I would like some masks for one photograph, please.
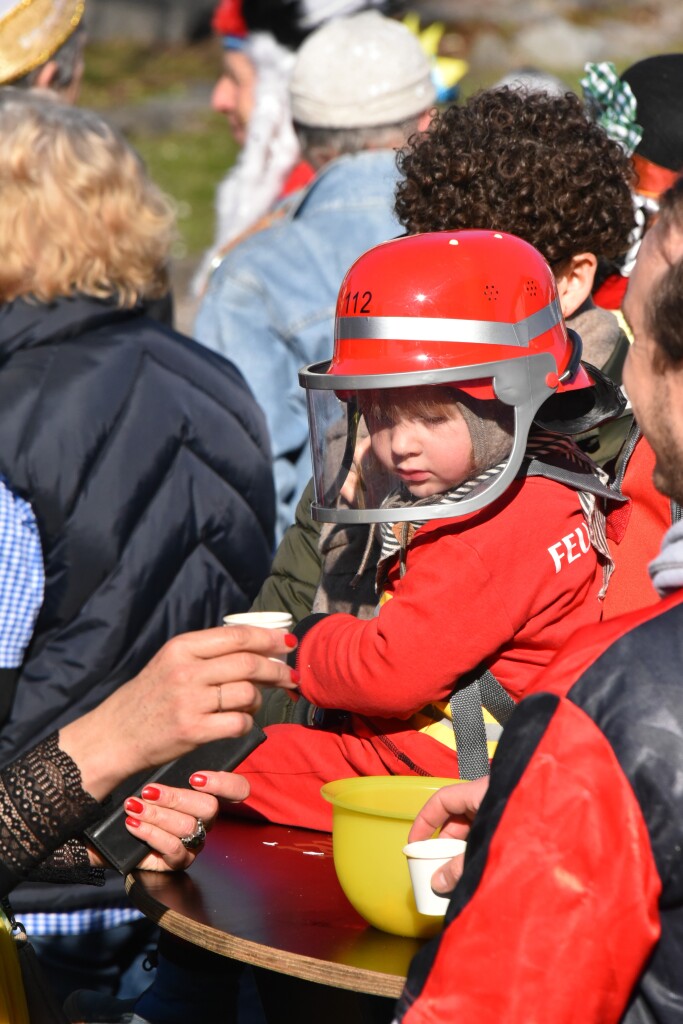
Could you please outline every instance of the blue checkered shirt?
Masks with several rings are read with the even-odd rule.
[[[22,664],[25,650],[31,638],[44,596],[45,574],[38,527],[30,504],[12,492],[6,479],[0,475],[0,668],[16,668]],[[75,911],[48,913],[21,913],[21,920],[28,933],[36,935],[76,935],[105,929],[140,919],[143,915],[122,900],[111,905],[80,909]]]
[[[43,936],[78,935],[105,930],[142,919],[144,915],[137,909],[120,900],[107,906],[89,907],[71,911],[51,912],[21,912],[16,915],[25,929],[28,935]]]
[[[45,579],[42,552],[37,524],[30,504],[11,491],[6,480],[0,475],[0,668],[18,668],[22,663],[25,650],[31,638],[43,600]]]

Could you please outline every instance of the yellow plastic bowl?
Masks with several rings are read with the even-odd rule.
[[[458,780],[444,778],[381,776],[339,780],[323,785],[321,795],[333,805],[333,858],[339,882],[350,903],[368,923],[386,932],[409,937],[428,937],[436,934],[442,924],[442,918],[419,915],[415,905],[407,862],[402,850],[415,817],[429,797],[437,790]]]

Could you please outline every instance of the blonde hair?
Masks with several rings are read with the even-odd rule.
[[[83,294],[102,299],[113,299],[122,307],[133,307],[140,299],[161,297],[168,289],[168,261],[176,225],[170,201],[150,180],[140,158],[119,133],[92,111],[66,106],[47,96],[4,87],[0,92],[0,303],[27,296],[46,303],[57,297]]]

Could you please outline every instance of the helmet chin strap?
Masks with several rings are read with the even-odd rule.
[[[583,351],[583,343],[581,337],[573,330],[567,327],[567,332],[572,348],[570,359],[566,369],[559,378],[559,383],[566,383],[570,381],[575,377],[579,370]]]

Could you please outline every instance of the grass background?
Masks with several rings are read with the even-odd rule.
[[[211,112],[209,100],[211,88],[220,71],[220,54],[214,40],[181,47],[150,48],[130,43],[89,44],[86,53],[86,70],[79,102],[117,120],[124,108],[127,136],[146,162],[153,178],[175,201],[182,242],[177,246],[176,257],[196,257],[211,243],[213,232],[215,187],[236,158],[237,149],[223,116]],[[163,102],[171,113],[176,105],[184,110],[177,127],[157,129],[143,109],[151,100]],[[139,112],[140,127],[135,129],[136,108]],[[165,116],[162,120],[165,126],[169,119]],[[192,98],[188,113],[188,98]]]

